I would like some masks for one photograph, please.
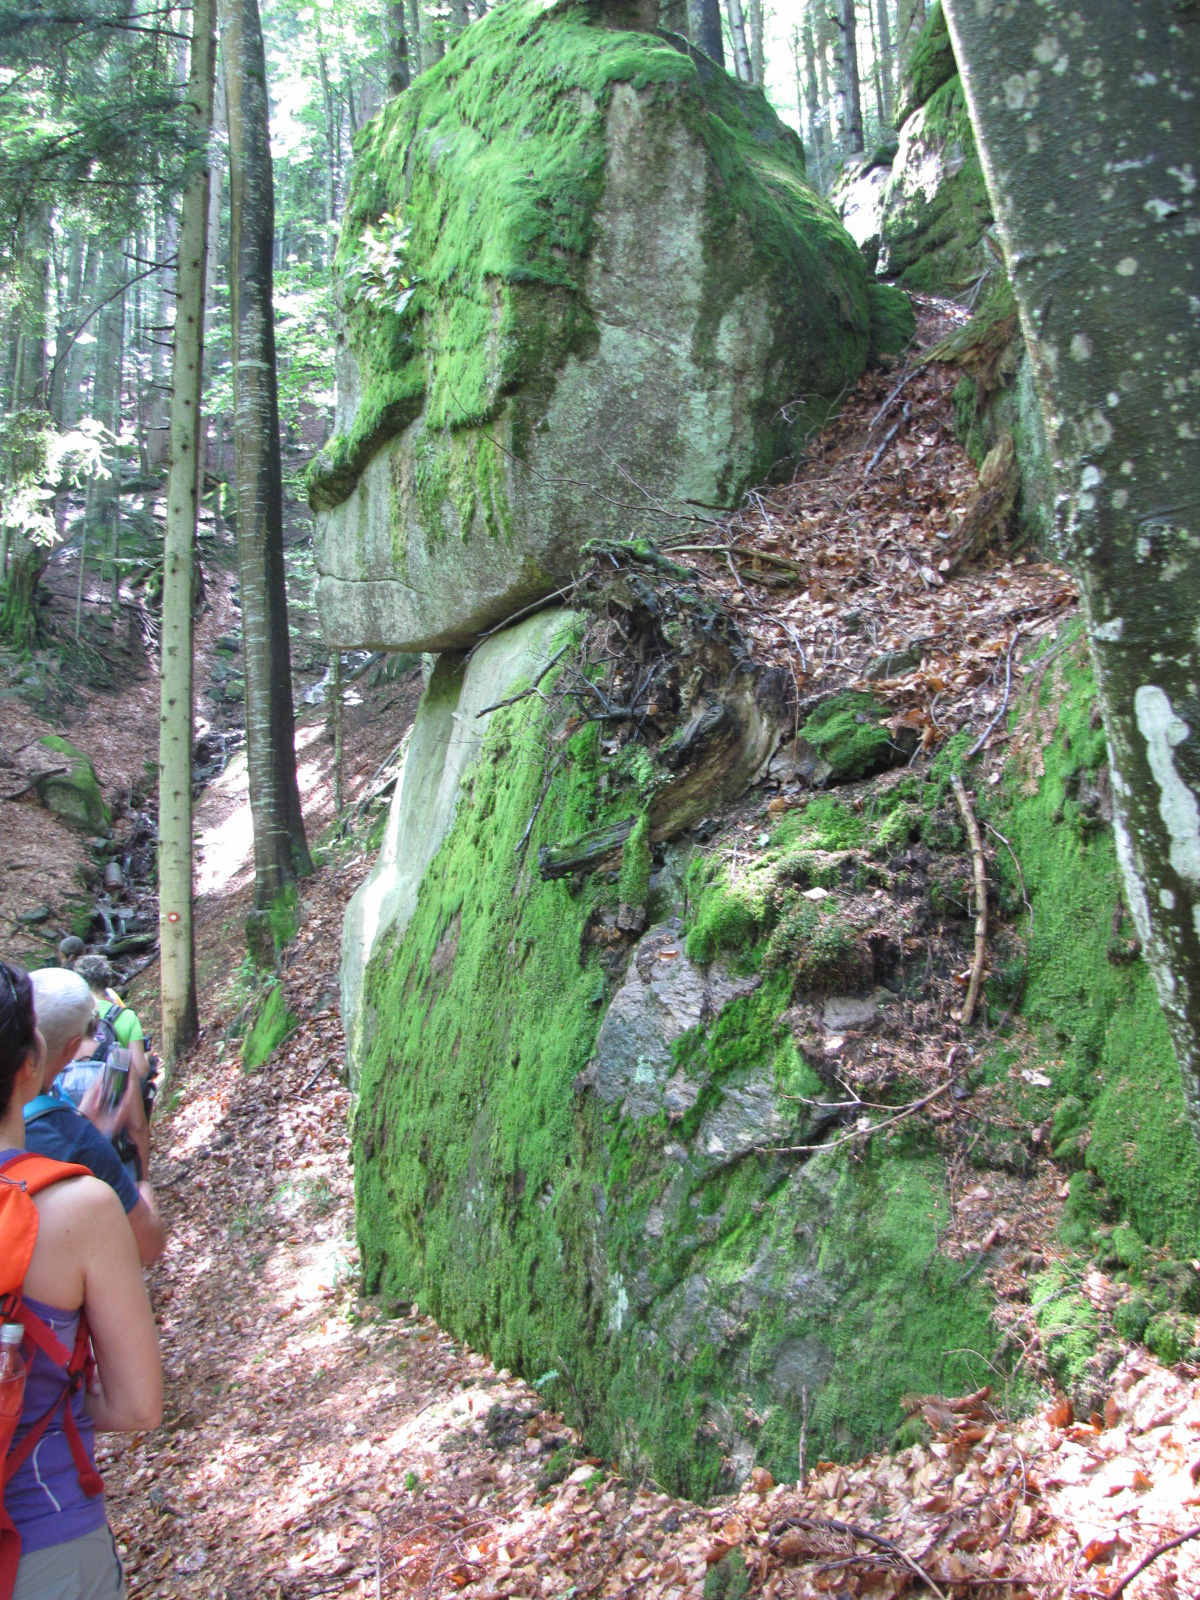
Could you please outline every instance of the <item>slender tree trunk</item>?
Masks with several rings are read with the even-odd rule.
[[[749,0],[750,61],[752,81],[761,87],[764,82],[765,60],[764,31],[764,0]]]
[[[803,38],[804,69],[803,74],[803,102],[807,107],[809,131],[812,141],[815,171],[818,184],[824,188],[826,172],[825,137],[817,74],[817,59],[811,8],[805,14]],[[793,31],[793,55],[797,84],[798,103],[801,98],[801,75],[799,38]]]
[[[449,34],[451,39],[457,38],[466,28],[471,20],[466,0],[450,0]]]
[[[423,23],[420,0],[406,0],[407,16],[407,40],[410,78],[423,70],[425,62],[424,53]]]
[[[840,87],[842,81],[841,71],[831,72],[831,58],[840,62],[840,40],[834,15],[824,6],[818,4],[813,23],[817,55],[819,99],[826,112],[829,128],[831,155],[836,161],[837,148],[845,130],[846,112],[844,101],[844,88],[834,88],[835,81]]]
[[[891,35],[889,0],[877,0],[875,11],[877,22],[877,65],[881,94],[881,119],[885,129],[890,129],[893,123],[895,108],[895,61]]]
[[[72,234],[68,245],[65,286],[57,323],[55,346],[55,361],[50,371],[48,385],[48,409],[60,425],[65,425],[66,391],[69,369],[69,355],[65,354],[72,330],[79,317],[86,239],[80,228]]]
[[[388,90],[393,97],[409,87],[410,78],[404,0],[386,0],[384,15],[385,29],[385,48]]]
[[[440,18],[434,16],[429,0],[418,0],[421,12],[421,57],[423,70],[428,68],[444,57],[445,49],[445,42],[441,27]]]
[[[1196,107],[1200,102],[1200,15],[1166,0],[1137,0],[1091,8],[1081,37],[1071,0],[1012,10],[1001,29],[973,0],[946,0],[947,17],[1051,442],[1058,485],[1059,530],[1065,554],[1079,576],[1110,753],[1116,837],[1130,903],[1174,1040],[1193,1128],[1200,1140],[1200,643],[1200,434],[1194,402],[1198,359],[1196,261]]]
[[[838,26],[841,34],[841,63],[846,111],[847,152],[852,155],[862,153],[865,147],[861,102],[860,80],[857,48],[855,0],[839,0]]]
[[[726,0],[728,18],[730,27],[736,74],[739,80],[746,82],[753,81],[741,0]]]
[[[257,904],[264,908],[300,874],[311,871],[296,777],[294,727],[282,531],[282,487],[273,309],[274,207],[264,52],[257,0],[224,0],[221,13],[229,130],[232,227],[230,276],[235,398],[235,445],[238,503],[238,533],[244,651],[248,769],[254,841]]]
[[[720,6],[720,0],[688,0],[689,35],[692,44],[720,66],[724,67],[723,33]]]
[[[159,922],[163,1052],[168,1063],[177,1059],[197,1037],[198,1023],[193,931],[192,741],[193,737],[193,566],[198,509],[196,460],[199,446],[210,172],[206,162],[191,175],[182,200],[171,399],[161,646],[161,708],[159,766]],[[212,131],[216,48],[216,0],[193,0],[192,55],[186,102],[188,130],[197,141],[209,139]]]
[[[71,429],[84,413],[84,393],[95,365],[88,352],[91,347],[82,346],[77,339],[70,343],[63,366],[64,371],[61,420],[64,428]],[[82,275],[80,294],[71,327],[66,334],[69,339],[94,301],[102,254],[100,244],[94,238],[87,245]]]

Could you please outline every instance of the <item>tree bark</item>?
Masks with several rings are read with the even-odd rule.
[[[719,0],[688,0],[689,31],[691,43],[717,64],[724,67],[723,33]]]
[[[297,785],[282,529],[282,486],[273,308],[274,201],[264,51],[257,0],[222,0],[221,19],[229,133],[231,209],[231,320],[233,347],[238,534],[246,695],[247,758],[254,842],[256,903],[265,908],[300,875],[311,870]]]
[[[1200,86],[1200,15],[1169,0],[1126,0],[1119,6],[1090,6],[1085,28],[1069,0],[1006,9],[1004,25],[978,0],[946,0],[948,21],[1051,442],[1058,488],[1058,529],[1064,555],[1079,576],[1111,761],[1116,837],[1130,904],[1172,1033],[1194,1131],[1200,1140],[1200,637],[1200,428],[1194,410],[1199,359],[1195,237],[1200,223],[1195,167]]]
[[[197,1037],[198,1024],[193,931],[192,747],[193,743],[193,568],[198,508],[197,486],[206,291],[206,268],[210,174],[207,160],[192,173],[182,198],[171,397],[161,638],[158,865],[162,1040],[164,1059],[173,1063]],[[216,0],[194,0],[191,64],[185,103],[188,132],[197,142],[208,141],[212,132],[216,46]]]
[[[420,35],[422,68],[427,69],[445,56],[445,42],[440,22],[433,14],[429,0],[418,0],[418,7],[421,13]]]
[[[825,139],[818,83],[816,48],[811,7],[805,13],[803,36],[803,50],[804,64],[802,81],[800,54],[801,47],[798,31],[793,29],[792,44],[798,103],[803,103],[807,109],[808,128],[812,144],[813,159],[817,184],[823,187],[825,180]]]
[[[875,11],[877,22],[877,67],[881,89],[881,116],[885,130],[892,126],[895,108],[895,62],[892,42],[888,0],[877,0]]]
[[[450,0],[449,35],[451,39],[457,38],[469,25],[470,17],[466,0]]]
[[[857,48],[855,0],[839,0],[838,26],[841,34],[841,63],[846,111],[847,154],[861,154],[865,146],[861,101],[860,80]]]
[[[405,11],[403,0],[386,0],[384,13],[387,78],[389,94],[395,97],[409,86],[410,79]]]
[[[726,0],[734,56],[736,77],[743,82],[753,81],[741,0]]]
[[[70,358],[57,359],[66,351],[72,328],[78,320],[81,296],[86,239],[82,229],[77,229],[71,236],[68,244],[65,287],[57,321],[55,345],[55,362],[49,373],[48,392],[48,409],[60,426],[65,424],[65,401]]]
[[[761,87],[764,83],[765,71],[764,17],[764,0],[750,0],[748,14],[750,38],[750,61],[752,82]]]

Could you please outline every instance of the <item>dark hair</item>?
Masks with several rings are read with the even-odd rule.
[[[18,1072],[30,1054],[36,1050],[36,1021],[33,988],[28,974],[20,967],[0,961],[0,1114],[7,1111],[11,1101]]]

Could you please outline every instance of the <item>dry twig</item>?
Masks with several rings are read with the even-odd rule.
[[[944,1592],[923,1567],[897,1543],[861,1526],[829,1518],[789,1517],[772,1530],[773,1535],[791,1526],[815,1531],[832,1530],[848,1535],[853,1538],[874,1544],[900,1558],[927,1586],[941,1600],[947,1600]]]
[[[1162,1555],[1200,1536],[1200,1525],[1196,1525],[1182,1534],[1155,1547],[1139,1560],[1109,1593],[1108,1600],[1118,1600],[1130,1583]]]
[[[987,923],[987,885],[984,853],[981,833],[964,786],[958,774],[954,774],[952,780],[955,796],[971,845],[973,861],[976,902],[975,948],[968,990],[960,1020],[963,1026],[970,1026],[977,1002],[986,955]]]

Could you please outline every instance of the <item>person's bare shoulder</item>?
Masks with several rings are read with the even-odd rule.
[[[85,1226],[90,1229],[116,1223],[125,1216],[120,1200],[109,1184],[89,1174],[62,1180],[41,1191],[35,1198],[39,1214],[39,1236],[58,1230],[70,1231]]]

